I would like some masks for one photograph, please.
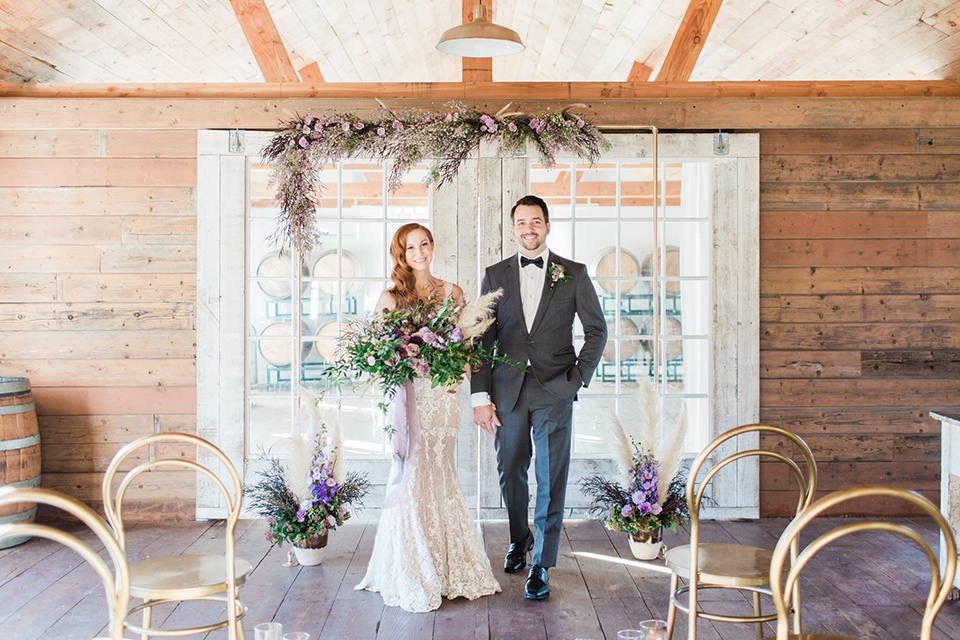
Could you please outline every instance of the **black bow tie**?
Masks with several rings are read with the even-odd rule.
[[[521,267],[525,267],[529,265],[534,265],[542,270],[544,263],[542,255],[534,259],[526,258],[528,257],[521,256],[520,261]]]

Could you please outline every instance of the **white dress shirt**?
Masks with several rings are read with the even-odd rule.
[[[549,260],[549,250],[545,247],[541,254],[532,258],[543,257],[544,264],[542,268],[531,265],[526,267],[518,266],[520,273],[520,280],[521,302],[528,332],[532,330],[533,325],[542,295],[545,275]],[[520,262],[518,254],[518,265]]]
[[[518,263],[521,301],[525,322],[528,332],[532,329],[536,315],[542,296],[545,275],[549,262],[549,249],[545,247],[542,252],[531,259],[542,257],[544,263],[542,269],[532,265],[526,267],[520,266],[520,254],[518,254]],[[489,394],[482,392],[471,394],[471,403],[473,407],[484,406],[491,403]]]

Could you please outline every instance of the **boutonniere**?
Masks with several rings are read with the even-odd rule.
[[[551,281],[551,287],[552,289],[557,282],[566,282],[570,280],[570,276],[566,272],[565,267],[558,263],[552,263],[549,274]]]

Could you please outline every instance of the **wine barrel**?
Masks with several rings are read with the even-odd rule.
[[[661,274],[666,277],[679,277],[680,273],[680,265],[679,248],[675,246],[667,246],[664,251],[663,264],[659,266]],[[675,280],[666,281],[664,288],[667,296],[677,296],[680,292],[680,282]],[[652,253],[646,256],[642,264],[641,273],[643,277],[651,277],[653,257]],[[653,290],[649,281],[644,284],[648,290]]]
[[[41,465],[39,430],[29,380],[25,378],[0,377],[0,485],[10,485],[18,487],[30,487],[39,486]],[[0,508],[0,523],[32,523],[35,519],[37,508],[34,503],[20,503]],[[0,549],[27,542],[29,535],[0,540]]]
[[[633,289],[636,284],[635,280],[640,274],[640,266],[636,258],[628,251],[620,249],[620,271],[617,275],[616,263],[617,255],[617,247],[608,247],[597,254],[594,258],[591,271],[595,274],[595,279],[602,290],[612,295],[616,295],[618,291],[617,281],[604,279],[618,276],[627,280],[621,280],[620,293],[624,294]]]

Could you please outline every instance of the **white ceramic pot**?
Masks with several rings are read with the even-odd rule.
[[[320,565],[324,556],[325,548],[303,548],[295,546],[294,551],[298,564],[305,566],[313,566]]]
[[[632,534],[629,538],[630,548],[635,558],[639,560],[653,560],[659,557],[662,546],[662,535],[660,530],[655,532],[642,532],[641,537],[635,538]]]

